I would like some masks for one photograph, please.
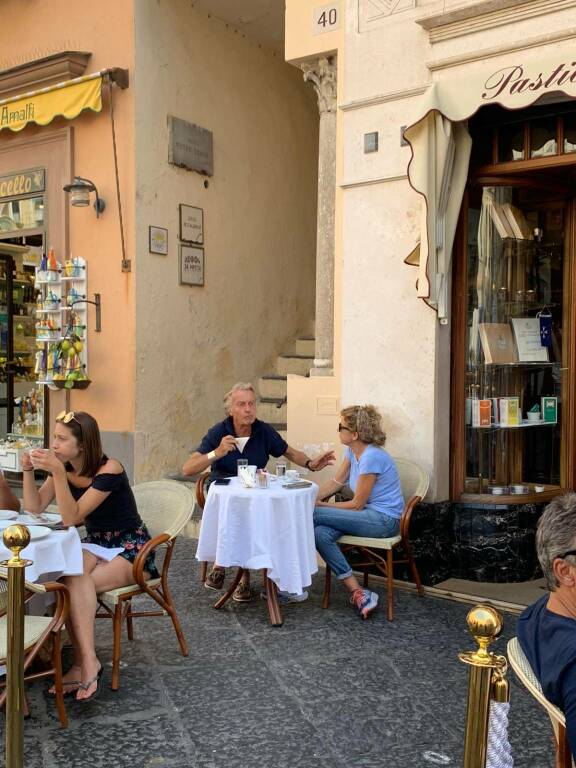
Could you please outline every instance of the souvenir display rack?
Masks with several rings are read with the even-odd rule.
[[[47,258],[43,258],[40,267],[36,269],[37,303],[36,341],[37,346],[35,370],[39,384],[46,384],[52,389],[86,388],[90,382],[87,376],[87,307],[85,302],[87,298],[87,272],[86,261],[78,256],[68,260],[63,265],[56,260],[51,249]]]

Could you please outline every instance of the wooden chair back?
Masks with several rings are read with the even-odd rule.
[[[424,469],[414,462],[407,459],[394,457],[394,461],[399,475],[403,496],[405,504],[401,519],[400,528],[400,535],[405,539],[408,535],[411,516],[414,508],[426,495],[428,491],[430,479],[429,475]]]
[[[191,490],[181,483],[171,480],[163,480],[141,483],[134,486],[133,491],[140,516],[146,525],[152,538],[165,533],[172,539],[178,535],[190,519],[194,508],[194,496]]]
[[[205,472],[197,478],[195,485],[195,492],[196,502],[199,508],[202,510],[204,509],[206,499],[207,487],[210,476],[210,472]]]

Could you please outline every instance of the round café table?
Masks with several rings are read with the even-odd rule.
[[[51,530],[47,536],[36,540],[31,540],[28,546],[21,553],[22,558],[33,562],[25,568],[25,580],[33,582],[55,580],[65,575],[78,575],[83,573],[83,564],[82,547],[77,528],[71,527],[64,530]],[[2,539],[3,528],[0,532],[0,561],[6,560],[11,557],[11,553],[4,545]],[[29,526],[28,516],[24,516],[22,520],[18,517],[10,523],[16,523],[20,522]]]
[[[271,624],[281,627],[283,620],[277,598],[277,589],[300,595],[311,583],[313,574],[318,570],[314,538],[313,515],[318,486],[313,483],[304,488],[287,488],[273,477],[268,488],[244,488],[238,478],[232,478],[229,485],[211,484],[206,498],[196,556],[201,562],[214,562],[223,567],[239,567],[236,576],[228,591],[215,603],[215,608],[221,608],[232,595],[245,570],[262,570]]]

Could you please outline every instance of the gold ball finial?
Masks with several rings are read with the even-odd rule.
[[[14,558],[19,559],[19,554],[23,549],[27,547],[30,542],[30,533],[27,527],[21,524],[15,524],[6,528],[3,533],[3,538],[4,546],[12,551]]]
[[[488,655],[487,648],[501,633],[503,626],[503,621],[501,616],[497,610],[490,604],[479,604],[469,611],[467,618],[468,629],[480,646],[478,653],[481,656]]]

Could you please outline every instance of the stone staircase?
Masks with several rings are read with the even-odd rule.
[[[258,381],[260,400],[258,408],[258,418],[271,424],[282,436],[286,438],[287,420],[287,374],[309,375],[309,371],[313,367],[315,344],[315,337],[303,335],[296,339],[293,345],[293,350],[277,357],[275,368],[275,372],[264,375]]]

